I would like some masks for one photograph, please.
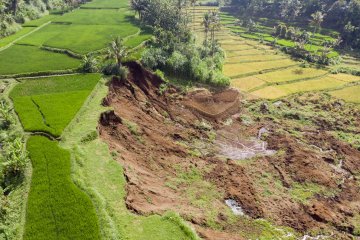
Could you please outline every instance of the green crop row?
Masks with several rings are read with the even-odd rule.
[[[9,48],[4,50],[0,52],[0,75],[9,75],[21,73],[27,73],[47,71],[51,71],[72,69],[79,68],[80,62],[78,59],[72,58],[64,54],[56,53],[39,49],[38,47],[30,46],[14,45]]]
[[[58,146],[58,143],[41,136],[33,136],[28,139],[27,147],[32,163],[33,169],[32,178],[27,207],[24,240],[48,240],[71,239],[93,240],[100,239],[98,222],[95,209],[89,197],[74,184],[71,179],[71,168],[70,153]]]

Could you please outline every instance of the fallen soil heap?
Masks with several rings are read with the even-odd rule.
[[[169,86],[165,92],[159,92],[159,86],[164,83],[161,78],[144,69],[136,61],[126,64],[130,71],[127,81],[114,78],[109,84],[109,94],[104,100],[104,105],[111,106],[114,110],[103,113],[100,120],[99,129],[101,138],[108,143],[112,152],[124,167],[127,181],[127,197],[126,201],[128,208],[140,214],[162,213],[169,210],[175,211],[194,224],[200,236],[206,239],[247,239],[251,236],[262,236],[263,226],[256,223],[255,219],[264,218],[279,226],[286,226],[296,230],[295,235],[315,232],[327,234],[334,239],[347,239],[356,231],[352,221],[360,212],[360,195],[359,180],[355,177],[360,171],[360,151],[333,137],[325,131],[316,131],[312,129],[301,129],[304,133],[301,140],[285,131],[277,131],[283,128],[283,123],[275,123],[270,119],[259,119],[251,124],[246,124],[241,116],[247,111],[241,108],[239,92],[229,89],[214,93],[199,88],[187,94],[173,86]],[[244,216],[235,217],[225,201],[233,203]],[[314,193],[307,194],[304,186],[315,188]],[[336,168],[339,158],[343,164]],[[307,196],[304,200],[299,192]]]

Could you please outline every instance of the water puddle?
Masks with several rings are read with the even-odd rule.
[[[256,136],[251,138],[233,134],[218,134],[218,137],[216,143],[219,148],[220,155],[230,159],[239,160],[243,160],[248,158],[252,158],[258,156],[266,156],[273,155],[277,151],[268,149],[268,144],[264,141],[260,140],[264,133],[266,134],[270,132],[264,127],[259,130],[257,138]]]
[[[228,200],[225,200],[226,205],[230,207],[233,213],[238,216],[244,216],[245,214],[242,208],[239,203],[238,204],[235,200],[231,199],[226,199]]]
[[[327,239],[333,235],[327,236],[323,235],[319,235],[314,237],[308,235],[304,235],[301,239],[300,237],[300,240],[323,240]]]

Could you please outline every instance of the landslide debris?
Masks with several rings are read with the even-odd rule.
[[[164,81],[135,62],[127,63],[129,75],[125,81],[113,78],[109,85],[109,92],[103,103],[113,109],[102,114],[98,124],[101,138],[108,143],[113,154],[125,169],[127,198],[126,203],[128,208],[139,214],[164,213],[169,210],[179,212],[184,218],[193,223],[200,236],[206,239],[245,239],[263,237],[299,237],[306,234],[326,234],[331,239],[348,239],[359,231],[354,223],[360,213],[359,177],[360,169],[360,151],[337,135],[345,130],[349,137],[359,131],[360,113],[344,104],[337,104],[327,97],[311,96],[298,96],[287,99],[280,103],[265,103],[268,111],[263,111],[263,101],[245,101],[235,89],[229,89],[212,92],[206,89],[197,89],[187,92],[170,84],[164,92],[159,90]],[[246,216],[236,216],[226,204],[225,200],[231,200]],[[328,118],[318,113],[337,112]]]

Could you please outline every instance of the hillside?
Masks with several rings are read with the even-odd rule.
[[[0,239],[49,240],[67,239],[188,240],[207,239],[211,240],[280,239],[319,240],[358,239],[360,235],[360,66],[357,25],[360,14],[360,3],[356,0],[341,3],[337,1],[262,1],[102,0],[82,1],[2,0],[0,7]],[[343,14],[341,21],[333,21],[336,14]]]

